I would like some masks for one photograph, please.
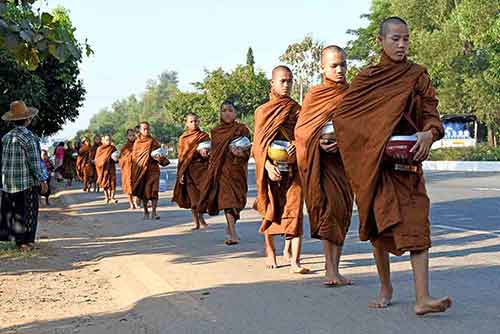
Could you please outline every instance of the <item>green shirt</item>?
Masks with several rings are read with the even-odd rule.
[[[29,130],[25,127],[17,126],[2,138],[2,159],[1,170],[3,191],[10,193],[14,193],[22,191],[38,185],[45,180],[44,172],[40,163],[41,159],[40,144],[38,138]]]

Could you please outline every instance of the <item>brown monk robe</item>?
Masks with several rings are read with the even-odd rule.
[[[94,171],[91,160],[91,147],[88,140],[84,138],[83,144],[80,149],[78,153],[77,164],[77,172],[79,177],[83,183],[83,191],[90,191],[90,186],[92,179],[94,176]]]
[[[208,149],[198,151],[197,147],[202,142],[211,140],[209,136],[206,132],[201,131],[199,127],[199,120],[197,114],[189,113],[186,118],[186,124],[187,130],[180,136],[178,147],[178,161],[176,181],[172,201],[177,203],[179,207],[192,210],[193,221],[195,225],[194,229],[197,230],[201,227],[205,228],[208,226],[203,218],[203,214],[199,212],[197,207],[200,196],[200,190],[206,178],[206,173],[208,169]]]
[[[224,101],[221,106],[220,112],[221,120],[221,124],[211,130],[211,151],[206,179],[200,192],[200,201],[198,205],[200,212],[207,212],[211,215],[216,215],[222,210],[224,211],[227,223],[225,245],[233,245],[239,243],[240,240],[236,231],[236,223],[240,218],[240,212],[245,208],[247,199],[247,178],[248,160],[250,156],[250,150],[245,151],[230,147],[230,143],[235,139],[242,136],[250,138],[250,132],[246,125],[236,121],[236,110],[231,101]]]
[[[77,152],[76,151],[73,146],[71,142],[67,142],[66,145],[67,146],[65,150],[64,151],[64,156],[62,168],[62,174],[63,178],[67,180],[66,186],[70,187],[72,186],[72,182],[76,175],[76,158],[72,155]]]
[[[86,143],[85,139],[78,151],[78,155],[76,161],[76,174],[79,179],[83,182],[83,169],[84,171],[83,165],[85,156],[87,156],[90,152],[90,146]]]
[[[115,165],[116,161],[111,158],[112,154],[117,150],[115,146],[111,144],[111,137],[107,135],[103,137],[103,144],[97,149],[95,159],[95,165],[97,173],[97,182],[104,191],[106,203],[110,203],[111,202],[115,203],[119,202],[115,199],[116,185],[116,169]]]
[[[410,251],[415,283],[416,295],[415,311],[418,315],[445,311],[451,304],[451,298],[434,299],[429,296],[428,285],[428,249],[431,245],[429,222],[429,199],[426,192],[421,163],[427,156],[433,142],[443,136],[443,129],[437,110],[438,101],[425,68],[406,60],[409,37],[408,25],[400,18],[393,17],[382,22],[379,37],[383,50],[380,63],[363,70],[354,80],[343,101],[339,112],[334,115],[338,144],[358,205],[360,225],[359,229],[360,239],[372,241],[381,283],[379,298],[370,306],[377,308],[387,307],[391,301],[393,291],[390,277],[389,252],[399,255],[406,251]],[[392,135],[415,134],[418,141],[412,149],[414,155],[412,163],[404,163],[404,169],[393,163],[387,163],[384,159],[384,149]],[[413,121],[406,120],[404,113],[408,113]],[[411,123],[415,123],[418,129],[414,129]]]
[[[323,83],[312,88],[305,97],[295,130],[295,134],[297,153],[297,159],[306,205],[308,212],[311,237],[323,240],[323,246],[325,257],[325,265],[327,281],[323,284],[330,286],[349,285],[351,281],[343,277],[339,272],[339,262],[342,249],[351,221],[353,202],[353,194],[345,172],[343,164],[335,142],[325,142],[322,138],[322,131],[327,122],[331,121],[348,87],[344,77],[347,69],[346,56],[343,50],[336,46],[329,46],[322,51],[321,67],[323,74]]]
[[[95,136],[93,145],[91,146],[90,153],[90,162],[89,167],[87,171],[89,183],[89,189],[91,185],[92,185],[94,189],[94,192],[99,192],[99,186],[97,182],[97,174],[94,161],[97,150],[102,143],[101,142],[101,138],[98,134],[97,136]]]
[[[263,221],[259,231],[265,235],[266,267],[270,269],[277,268],[273,236],[278,235],[284,235],[286,240],[284,254],[286,260],[290,261],[293,273],[304,273],[309,270],[300,265],[300,254],[303,231],[303,195],[296,163],[294,140],[294,130],[300,109],[300,105],[289,96],[293,81],[292,72],[285,66],[278,66],[273,71],[271,83],[271,97],[269,101],[255,110],[255,123],[253,147],[253,154],[256,165],[256,176],[257,196],[254,207],[261,215]],[[290,145],[288,151],[290,158],[288,165],[290,170],[288,173],[282,172],[269,160],[267,150],[272,141],[277,139],[289,141]]]
[[[161,219],[157,213],[157,205],[159,197],[160,163],[164,167],[170,163],[166,157],[159,157],[155,158],[151,157],[151,153],[155,150],[161,147],[160,143],[150,135],[150,125],[146,122],[140,123],[140,136],[135,140],[132,151],[132,170],[131,177],[132,191],[133,195],[139,198],[143,202],[144,212],[144,219]],[[151,201],[152,207],[152,212],[150,217],[148,209],[148,201]]]
[[[136,203],[132,194],[131,174],[132,172],[132,152],[135,139],[136,139],[135,130],[131,129],[127,129],[127,144],[123,145],[120,151],[120,156],[119,163],[121,174],[121,179],[122,191],[127,195],[129,204],[132,210],[137,208]]]

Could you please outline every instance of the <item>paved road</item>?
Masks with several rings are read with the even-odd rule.
[[[25,325],[26,333],[182,333],[398,333],[454,333],[499,333],[500,318],[500,174],[443,172],[427,174],[428,188],[432,201],[433,247],[431,251],[431,290],[436,296],[451,295],[456,303],[448,313],[419,319],[412,312],[414,296],[409,256],[393,257],[393,279],[395,287],[395,304],[387,310],[368,310],[367,303],[376,294],[378,285],[369,243],[360,243],[357,234],[357,216],[353,217],[353,223],[346,245],[342,263],[343,273],[353,278],[356,286],[330,289],[321,286],[324,265],[320,242],[306,238],[304,246],[304,263],[312,269],[312,275],[294,277],[285,266],[273,271],[263,270],[262,237],[256,233],[260,219],[250,208],[244,211],[239,229],[243,242],[238,247],[223,246],[224,222],[222,217],[209,218],[209,230],[194,233],[190,231],[190,213],[175,207],[168,201],[170,190],[162,198],[161,222],[142,221],[140,212],[127,212],[125,202],[113,207],[106,207],[93,194],[71,193],[66,196],[77,216],[94,223],[95,234],[93,242],[75,242],[72,247],[88,255],[89,260],[98,260],[103,271],[120,278],[113,281],[114,294],[124,308],[107,314],[94,314],[88,326],[73,328],[74,318]],[[249,203],[253,202],[255,188],[250,186]],[[167,185],[171,191],[173,181],[171,177]],[[255,178],[251,171],[250,180]]]

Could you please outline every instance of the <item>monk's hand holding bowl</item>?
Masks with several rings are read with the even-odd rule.
[[[184,175],[182,175],[179,181],[180,184],[184,184],[185,183],[185,179]]]
[[[328,140],[321,139],[320,142],[320,146],[322,150],[328,153],[335,153],[338,151],[338,147],[336,142],[332,142]]]
[[[296,147],[294,143],[290,143],[287,149],[287,151],[289,158],[289,162],[292,163],[296,163],[297,159],[296,154]]]
[[[415,134],[417,138],[416,144],[410,150],[413,154],[413,160],[420,162],[424,160],[428,157],[431,147],[433,143],[433,136],[432,131],[428,130],[430,131],[419,132]]]
[[[244,157],[244,153],[242,149],[238,147],[232,147],[231,150],[231,152],[234,156],[239,157]]]
[[[202,157],[204,158],[208,158],[209,154],[208,150],[206,149],[201,149],[199,152]]]
[[[268,176],[270,180],[276,182],[281,180],[281,174],[278,168],[278,167],[273,164],[268,160],[266,160],[265,164],[265,168],[267,172]]]

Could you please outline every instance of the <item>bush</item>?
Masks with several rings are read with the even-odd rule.
[[[479,145],[475,147],[459,148],[443,148],[431,151],[429,158],[429,160],[436,161],[500,161],[500,148],[496,148],[488,145]]]

